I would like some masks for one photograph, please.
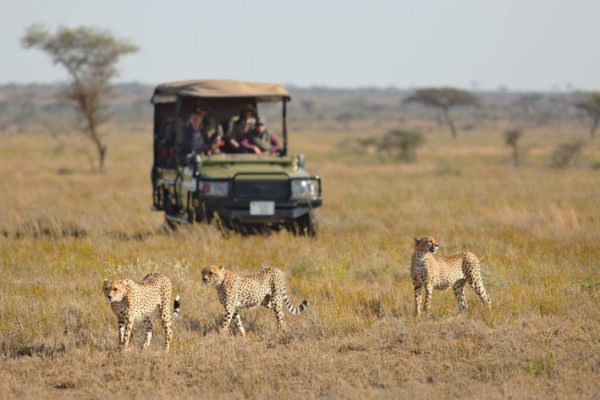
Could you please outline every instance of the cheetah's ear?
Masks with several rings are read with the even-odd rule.
[[[415,240],[415,244],[419,244],[420,240],[421,242],[421,237],[415,237],[414,240]]]
[[[108,281],[109,283],[108,279],[104,279],[103,281],[103,285],[104,287],[108,286]]]
[[[223,272],[224,270],[224,266],[220,266],[219,269],[220,272]]]

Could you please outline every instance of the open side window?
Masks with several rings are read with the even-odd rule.
[[[176,128],[175,109],[172,104],[161,104],[155,106],[154,143],[154,166],[164,168],[175,168],[175,163],[174,155],[176,140]]]

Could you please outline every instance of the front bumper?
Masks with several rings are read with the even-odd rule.
[[[199,203],[196,209],[196,219],[203,220],[211,220],[216,214],[220,219],[240,223],[285,223],[303,216],[307,214],[312,210],[322,205],[322,199],[307,201],[275,202],[275,209],[273,215],[250,215],[250,201],[243,201],[207,199],[199,199]]]

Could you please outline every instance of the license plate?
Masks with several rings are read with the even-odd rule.
[[[272,201],[250,201],[250,215],[275,215],[275,203]]]

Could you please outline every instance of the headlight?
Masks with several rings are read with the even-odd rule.
[[[291,195],[292,199],[316,199],[318,196],[320,191],[319,188],[319,181],[315,179],[295,179],[291,181]]]
[[[226,181],[199,181],[198,186],[200,193],[205,196],[211,196],[224,197],[228,196],[229,188],[229,183]]]

